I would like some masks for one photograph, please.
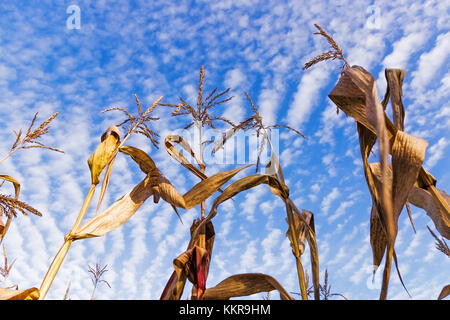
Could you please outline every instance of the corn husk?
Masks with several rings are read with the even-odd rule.
[[[101,143],[91,155],[88,160],[88,165],[91,172],[91,184],[97,185],[100,181],[99,177],[104,169],[111,161],[117,153],[120,142],[120,133],[119,129],[115,126],[111,126],[108,130],[104,132],[101,138]]]

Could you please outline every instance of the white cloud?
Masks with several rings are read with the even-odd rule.
[[[334,187],[331,192],[326,195],[323,199],[321,203],[321,213],[325,215],[327,215],[333,201],[339,198],[340,196],[340,192],[338,188],[336,187]]]
[[[425,166],[430,169],[436,165],[442,158],[444,156],[444,152],[447,147],[449,144],[449,140],[448,140],[444,137],[443,137],[438,140],[438,142],[430,147],[429,148],[427,154],[427,158],[425,162]]]
[[[289,125],[296,128],[308,121],[309,117],[312,112],[312,110],[319,98],[319,92],[326,83],[329,77],[329,73],[327,69],[317,66],[302,76],[296,92],[294,95],[294,99],[288,110],[287,119]]]
[[[420,56],[419,61],[418,68],[412,74],[413,78],[411,82],[411,86],[414,90],[423,91],[425,88],[434,77],[439,68],[444,64],[450,52],[450,32],[443,34],[439,34],[436,39],[435,46],[428,52],[424,53]]]

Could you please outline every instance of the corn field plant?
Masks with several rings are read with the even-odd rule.
[[[327,300],[333,296],[348,297],[331,291],[326,268],[323,285],[318,281],[320,272],[318,241],[322,235],[316,233],[314,213],[306,209],[299,210],[291,197],[282,168],[283,159],[276,151],[270,138],[270,131],[275,128],[289,130],[293,135],[308,139],[300,130],[281,124],[266,124],[250,94],[244,92],[250,116],[238,124],[220,115],[220,107],[231,101],[230,88],[221,91],[216,88],[205,94],[205,71],[202,65],[200,69],[196,103],[190,103],[180,96],[178,103],[164,102],[162,95],[146,108],[135,94],[136,112],[120,107],[110,107],[101,112],[118,112],[124,116],[123,120],[110,126],[101,136],[97,147],[87,160],[91,180],[85,182],[89,188],[72,228],[68,230],[43,279],[35,279],[38,286],[28,289],[0,288],[0,299],[45,299],[73,243],[82,239],[102,237],[126,223],[152,195],[154,204],[163,201],[169,204],[182,223],[180,211],[199,207],[200,215],[191,222],[189,241],[185,252],[173,252],[173,271],[160,295],[160,300],[181,300],[188,280],[192,285],[191,300],[223,300],[263,293],[266,300],[270,298],[269,292],[277,290],[281,300],[295,300],[279,280],[268,274],[254,272],[230,275],[211,288],[207,286],[215,240],[214,218],[221,213],[221,204],[257,186],[266,185],[272,194],[282,200],[286,214],[286,237],[290,244],[296,268],[297,294],[301,300]],[[405,108],[402,101],[402,85],[407,71],[396,69],[385,69],[387,89],[383,100],[378,99],[375,78],[361,66],[350,66],[338,44],[323,28],[316,24],[317,34],[325,38],[330,45],[330,50],[319,55],[304,65],[305,72],[316,64],[335,59],[344,63],[337,83],[328,96],[338,109],[355,120],[365,178],[372,201],[370,218],[370,241],[373,257],[373,265],[378,268],[385,256],[382,286],[378,297],[382,300],[387,298],[393,262],[400,280],[406,290],[395,248],[400,212],[406,207],[413,227],[409,203],[425,210],[443,239],[430,231],[437,242],[437,249],[448,256],[448,246],[443,238],[450,238],[450,196],[436,188],[436,179],[422,167],[428,143],[424,140],[404,132]],[[209,165],[204,160],[205,145],[213,143],[212,154],[216,153],[240,131],[250,132],[258,138],[257,162],[207,176],[205,172]],[[200,180],[182,195],[176,189],[148,153],[137,147],[126,144],[131,135],[143,135],[153,148],[158,148],[163,137],[165,150],[177,163]],[[116,157],[130,157],[143,177],[139,183],[104,210],[99,210],[107,192]],[[14,197],[0,194],[0,242],[1,244],[16,213],[42,215],[42,213],[20,200],[20,182],[4,173],[0,179],[13,185],[15,192]],[[197,129],[199,140],[194,148],[180,133],[161,137],[152,124],[160,119],[154,115],[157,108],[162,112],[171,111],[173,117],[183,116],[189,119],[183,129]],[[56,117],[56,113],[33,129],[37,113],[24,135],[20,129],[9,152],[1,159],[0,163],[20,149],[39,148],[60,152],[57,148],[47,146],[38,139],[49,131],[49,124]],[[110,286],[102,277],[108,270],[98,262],[95,268],[88,266],[88,272],[92,275],[93,289],[90,299],[95,299],[95,291],[100,282]],[[205,140],[203,133],[207,127],[217,130],[219,122],[228,127],[216,141]],[[9,263],[4,245],[4,265],[0,270],[3,277],[7,277],[14,263]],[[369,164],[369,157],[377,141],[379,162]],[[95,216],[85,219],[87,211],[92,205],[96,207]],[[270,155],[268,163],[261,163],[261,156],[265,149]],[[309,248],[310,266],[304,266],[305,249]],[[443,287],[439,300],[450,294],[448,285]],[[385,114],[390,100],[393,120]],[[93,205],[94,194],[97,189],[99,193],[98,202]],[[70,287],[69,281],[64,299],[68,298]],[[213,200],[209,209],[205,204],[208,199]],[[258,173],[260,168],[264,166],[264,173]],[[183,153],[189,154],[190,161]],[[245,176],[237,179],[238,174]]]

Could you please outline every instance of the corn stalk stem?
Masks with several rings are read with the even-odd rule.
[[[199,128],[199,153],[201,165],[201,172],[204,173],[205,171],[205,166],[203,162],[203,151],[202,130],[202,124],[200,124],[198,128]],[[203,227],[199,236],[199,246],[203,248],[206,248],[206,229],[207,228]],[[204,219],[205,215],[205,201],[201,201],[201,219]]]
[[[292,213],[292,209],[289,203],[285,201],[289,228],[291,236],[292,241],[293,251],[296,261],[297,272],[302,300],[308,300],[304,271],[302,263],[301,258],[298,242],[296,235],[297,234]],[[281,166],[276,168],[276,172],[279,173],[279,178],[284,185],[284,178],[282,174],[281,164],[277,164]],[[271,152],[275,152],[269,136],[265,128],[263,127],[266,136],[271,148]]]
[[[76,233],[83,219],[92,200],[94,193],[96,185],[92,184],[86,197],[85,200],[73,227],[69,233],[65,238],[64,242],[60,249],[54,258],[44,278],[40,288],[40,295],[39,300],[43,300],[45,297],[63,261],[73,241],[71,236]]]
[[[8,154],[6,154],[1,160],[0,158],[0,163],[7,159],[10,156],[16,151],[17,151],[17,149],[23,144],[20,144],[20,145],[13,149],[8,152]]]
[[[65,241],[54,258],[48,270],[40,287],[40,293],[39,300],[43,300],[45,298],[48,291],[61,265],[70,247],[72,240],[66,239]]]

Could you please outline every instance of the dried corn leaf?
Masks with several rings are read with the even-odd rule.
[[[76,233],[74,233],[72,237],[74,240],[102,236],[111,231],[119,227],[134,215],[147,198],[153,194],[153,190],[150,186],[150,181],[149,177],[147,177],[143,180],[131,190],[98,215],[91,219],[79,228]]]
[[[382,172],[382,176],[386,179],[383,181],[387,181],[387,171],[389,147],[389,143],[385,120],[385,116],[383,106],[379,103],[375,80],[370,73],[361,67],[357,66],[354,66],[350,68],[344,68],[344,73],[348,75],[353,83],[361,90],[365,98],[365,108],[367,120],[375,129],[379,144],[379,154]],[[383,208],[384,217],[383,217],[387,231],[388,246],[393,246],[395,239],[394,223],[392,218],[393,202],[392,195],[388,191],[389,187],[386,182],[381,184],[381,189],[379,193],[379,199],[380,204]]]
[[[187,159],[183,155],[177,148],[175,148],[172,142],[180,143],[181,146],[190,153],[192,157],[196,160],[200,168],[204,170],[205,166],[198,158],[195,153],[192,149],[189,144],[185,139],[178,135],[170,135],[166,137],[165,144],[166,149],[170,156],[180,163],[180,164],[191,172],[196,176],[203,180],[208,178],[202,171],[198,169]],[[223,190],[219,188],[218,191],[223,192]]]
[[[6,289],[0,288],[0,300],[37,300],[39,297],[40,293],[38,289],[36,288],[32,288],[24,290],[20,290]]]
[[[370,240],[373,256],[374,273],[381,262],[387,245],[387,240],[385,227],[383,225],[383,219],[386,213],[380,214],[383,210],[379,200],[378,190],[377,190],[374,177],[369,165],[368,160],[371,151],[376,141],[376,134],[371,131],[357,121],[357,129],[359,137],[360,149],[363,162],[363,168],[367,184],[372,197],[372,206],[370,222]]]
[[[407,200],[409,194],[414,184],[417,179],[425,157],[425,153],[428,143],[426,140],[421,139],[400,131],[398,131],[392,147],[392,162],[393,180],[392,185],[394,213],[397,222],[401,211]]]
[[[446,285],[441,291],[441,293],[439,295],[438,300],[441,300],[445,298],[450,295],[450,285]]]
[[[96,216],[100,208],[104,198],[104,196],[108,187],[113,166],[115,159],[115,157],[112,158],[112,159],[107,166],[107,167],[104,178],[103,180],[101,189],[98,202],[95,214]]]
[[[0,179],[11,182],[13,184],[15,191],[15,198],[17,201],[20,191],[20,183],[14,178],[8,175],[0,175]]]
[[[286,236],[290,239],[291,243],[291,248],[293,243],[292,234],[293,232],[297,240],[299,247],[299,255],[303,255],[306,243],[305,244],[306,238],[306,234],[308,231],[307,227],[310,223],[312,217],[312,213],[303,209],[301,213],[297,212],[293,212],[294,229],[294,233],[289,226],[287,233],[286,231]],[[286,217],[286,221],[288,224],[288,220]],[[302,217],[299,216],[302,215]]]
[[[288,293],[279,283],[279,282],[272,277],[268,275],[260,273],[248,273],[246,274],[238,274],[227,278],[212,288],[207,289],[202,298],[206,300],[227,300],[233,297],[238,297],[247,296],[261,292],[269,292],[273,290],[278,290],[280,294],[280,298],[283,300],[294,300]]]
[[[143,151],[133,147],[123,147],[119,150],[128,154],[138,163],[142,170],[149,175],[151,187],[154,193],[155,203],[160,197],[173,206],[189,209],[194,207],[205,200],[220,188],[224,184],[236,174],[250,165],[224,172],[219,173],[209,178],[203,174],[202,178],[203,180],[197,184],[190,190],[185,195],[181,196],[166,177],[157,169],[152,159]]]
[[[118,150],[120,142],[120,131],[116,126],[112,126],[102,135],[100,144],[94,152],[88,159],[88,163],[91,173],[91,180],[92,184],[97,185],[99,182],[99,177],[103,170],[111,161],[115,156]]]
[[[242,170],[251,166],[251,164],[232,170],[218,173],[202,181],[197,184],[183,196],[185,203],[185,209],[189,209],[196,206],[213,194],[224,184],[230,180],[231,178]]]
[[[145,174],[149,174],[152,170],[156,169],[156,166],[154,162],[150,156],[145,152],[140,149],[130,146],[121,146],[119,149],[120,152],[127,154],[138,164],[140,168]]]
[[[242,128],[239,126],[237,126],[230,129],[223,133],[223,135],[216,141],[214,141],[214,146],[212,149],[211,154],[215,154],[219,149],[223,148],[224,144],[238,131]]]
[[[383,258],[386,249],[387,243],[386,234],[380,219],[377,209],[376,205],[373,203],[372,205],[370,221],[370,242],[372,249],[374,270],[373,271],[373,276],[375,276],[375,273]]]
[[[385,75],[387,82],[387,87],[385,96],[382,103],[385,110],[390,97],[393,114],[393,123],[395,127],[399,130],[403,131],[404,126],[405,110],[402,101],[402,86],[404,78],[406,74],[406,70],[398,69],[385,69]]]
[[[401,70],[387,70],[386,75],[388,87],[382,107],[378,100],[374,78],[367,71],[357,65],[350,68],[344,68],[344,74],[329,96],[345,113],[354,117],[357,122],[366,180],[372,196],[373,206],[371,214],[371,242],[374,258],[374,265],[378,265],[384,254],[384,249],[387,245],[387,255],[380,298],[386,298],[390,272],[391,260],[394,254],[394,245],[397,232],[397,225],[398,217],[407,200],[408,194],[421,171],[427,142],[402,132],[404,116],[404,110],[401,98],[402,94],[401,87],[405,73]],[[373,177],[373,169],[368,163],[368,156],[377,136],[379,140],[380,164],[378,180]],[[390,97],[393,109],[395,125],[391,124],[384,111]],[[388,154],[391,150],[393,178],[389,178]]]
[[[240,171],[249,165],[229,171],[219,173],[207,179],[200,182],[182,197],[157,168],[150,172],[144,180],[143,180],[129,192],[122,197],[101,213],[79,228],[79,230],[73,235],[73,239],[78,239],[102,236],[108,232],[117,228],[127,221],[135,213],[148,197],[157,193],[163,199],[172,205],[186,209],[195,207],[214,193],[220,187]]]
[[[373,133],[376,134],[376,130],[374,126],[369,122],[366,116],[365,95],[352,80],[347,73],[342,73],[337,84],[328,95],[330,99],[334,102],[339,109],[343,111],[346,115],[354,118],[357,122],[361,124],[368,129]]]
[[[172,143],[177,143],[193,157],[201,169],[204,169],[205,167],[202,161],[198,158],[196,154],[187,141],[182,137],[178,135],[168,135],[165,140],[165,146],[168,153],[173,158],[186,168],[192,172],[201,179],[205,178],[203,173],[192,165],[190,161],[184,157],[182,153],[177,149],[176,149]]]
[[[315,300],[320,300],[320,294],[319,271],[319,259],[318,248],[316,238],[315,228],[314,217],[313,213],[308,211],[304,210],[304,212],[311,215],[310,222],[306,232],[306,237],[308,241],[310,249],[310,254],[312,274]]]
[[[273,147],[272,149],[271,156],[268,163],[267,164],[265,170],[265,174],[269,175],[273,175],[286,187],[284,188],[288,188],[285,184],[284,176],[282,170],[280,163],[276,154],[273,150]],[[270,184],[269,187],[271,191],[271,192],[278,196],[280,196],[274,188],[270,187]]]
[[[442,236],[450,240],[450,215],[440,206],[436,203],[435,199],[430,192],[424,189],[420,188],[415,185],[410,192],[408,196],[409,202],[415,206],[424,209],[433,222],[435,227]],[[444,192],[446,191],[438,190],[442,198],[450,205],[450,196]]]
[[[257,186],[261,184],[266,184],[280,190],[280,195],[287,198],[289,196],[284,192],[286,191],[282,186],[280,182],[275,177],[267,175],[259,174],[255,174],[240,179],[234,182],[227,187],[214,201],[211,209],[208,215],[200,224],[195,230],[193,238],[196,238],[202,227],[209,221],[217,214],[217,209],[220,204],[233,197],[237,194],[244,191]]]

